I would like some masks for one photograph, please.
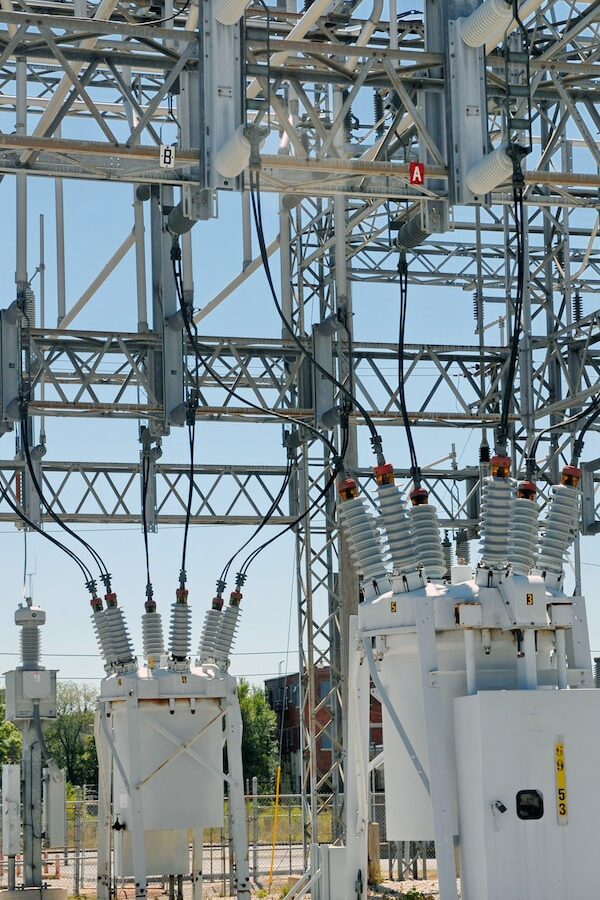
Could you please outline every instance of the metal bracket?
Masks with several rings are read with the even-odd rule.
[[[596,517],[595,489],[594,484],[594,473],[600,469],[600,458],[595,459],[581,464],[582,474],[581,484],[582,498],[582,509],[581,532],[584,535],[592,535],[600,532],[600,521]]]

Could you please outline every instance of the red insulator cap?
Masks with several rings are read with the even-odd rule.
[[[385,464],[374,467],[374,472],[376,481],[378,485],[389,484],[394,484],[394,469],[392,464],[387,463]]]
[[[511,465],[511,459],[506,456],[498,456],[496,455],[491,458],[490,462],[491,474],[495,477],[507,477],[510,475]]]
[[[183,588],[177,588],[176,591],[176,602],[183,604],[187,604],[188,593],[189,593],[187,589]]]
[[[223,597],[219,595],[218,595],[213,598],[212,603],[212,608],[215,610],[221,610],[223,606]]]
[[[410,494],[410,499],[413,506],[424,505],[428,503],[428,491],[424,488],[414,488]]]
[[[561,484],[568,485],[568,486],[577,487],[582,475],[582,470],[576,466],[568,465],[563,468],[561,475]]]
[[[103,607],[102,606],[102,602],[101,598],[97,596],[93,596],[90,601],[90,604],[94,612],[101,611]]]
[[[358,494],[358,489],[355,479],[349,478],[338,483],[337,488],[339,496],[342,501],[355,498]]]
[[[517,497],[527,499],[534,500],[537,493],[537,489],[534,483],[530,481],[526,480],[518,484],[517,491]]]
[[[230,595],[230,604],[233,606],[239,606],[243,597],[243,593],[233,590]]]
[[[106,594],[104,599],[105,599],[107,606],[117,607],[117,596],[115,592],[111,592]]]

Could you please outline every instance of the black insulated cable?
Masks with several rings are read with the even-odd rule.
[[[401,252],[398,264],[400,295],[398,344],[398,391],[401,413],[410,455],[411,473],[415,487],[420,487],[421,477],[419,465],[412,433],[412,427],[408,413],[405,389],[405,345],[406,321],[408,302],[408,266],[405,252]]]
[[[68,526],[54,510],[44,495],[42,487],[36,475],[31,454],[31,449],[29,444],[27,408],[26,403],[23,403],[21,412],[20,429],[21,439],[29,472],[34,486],[42,504],[55,523],[88,550],[100,570],[100,578],[110,593],[110,574],[101,557],[89,543]]]
[[[318,363],[296,334],[287,319],[280,304],[273,280],[263,226],[259,174],[250,172],[251,200],[255,227],[259,244],[263,267],[276,310],[284,327],[301,352],[310,363],[313,368],[334,385],[360,413],[369,429],[371,436],[371,444],[379,465],[386,464],[382,449],[382,440],[368,412],[364,407],[352,394],[348,388],[331,373]]]

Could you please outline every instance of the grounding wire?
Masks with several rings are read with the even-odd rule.
[[[22,442],[25,453],[27,465],[34,486],[41,502],[51,517],[62,529],[86,548],[91,555],[98,566],[101,578],[107,589],[110,590],[110,576],[108,570],[101,557],[89,543],[66,524],[61,518],[53,509],[43,493],[42,487],[37,477],[31,456],[28,434],[27,433],[27,414],[24,410],[21,416],[20,427]]]
[[[250,171],[251,200],[254,220],[264,270],[275,307],[284,327],[294,342],[313,368],[334,385],[344,395],[351,405],[355,405],[362,416],[371,434],[371,442],[374,450],[378,457],[378,462],[384,462],[382,451],[382,440],[368,412],[364,407],[352,394],[349,389],[330,372],[318,363],[296,334],[287,319],[280,304],[275,287],[269,262],[263,225],[259,175]]]

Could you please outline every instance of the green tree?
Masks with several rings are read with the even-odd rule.
[[[46,730],[45,737],[48,750],[59,767],[66,770],[67,781],[73,785],[97,785],[98,769],[93,727],[96,692],[94,688],[88,685],[81,685],[71,682],[66,682],[58,684],[57,701],[57,718]]]
[[[10,722],[6,721],[5,698],[5,692],[2,688],[0,691],[0,765],[4,764],[17,763],[20,761],[22,740],[20,731]]]
[[[269,707],[263,689],[257,686],[252,686],[244,679],[240,679],[238,686],[238,694],[243,724],[242,751],[242,758],[245,778],[249,780],[256,776],[258,780],[259,791],[268,792],[273,790],[278,757],[277,732],[277,718],[275,712]]]

